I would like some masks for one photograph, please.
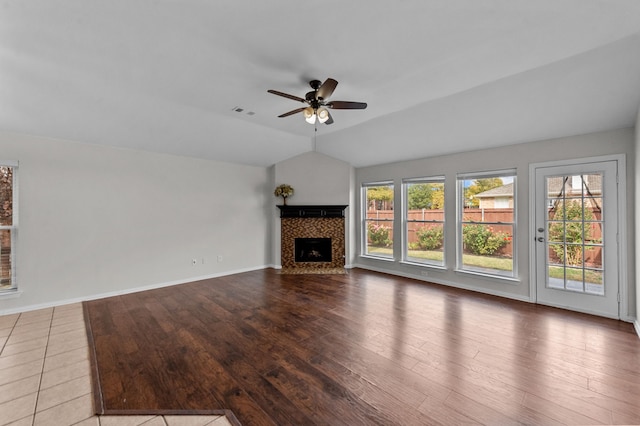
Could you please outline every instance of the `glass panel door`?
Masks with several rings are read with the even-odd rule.
[[[603,162],[536,168],[536,232],[535,239],[537,300],[541,303],[615,318],[619,317],[618,297],[617,238],[617,161]]]
[[[604,227],[604,217],[602,192],[603,172],[577,175],[545,176],[547,214],[546,218],[547,242],[546,283],[551,288],[600,295],[604,295],[604,272],[602,260],[604,253],[602,238]]]

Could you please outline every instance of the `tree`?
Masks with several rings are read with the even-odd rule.
[[[492,178],[483,178],[474,180],[474,183],[466,188],[465,189],[465,201],[473,207],[479,207],[479,200],[473,196],[491,189],[499,187],[504,185],[502,179],[498,177],[494,177]]]
[[[581,202],[573,200],[562,203],[556,208],[553,214],[553,220],[549,228],[549,236],[550,242],[561,242],[565,244],[554,244],[550,243],[549,247],[553,250],[560,261],[569,265],[581,266],[583,262],[583,254],[582,243],[590,241],[592,237],[592,230],[590,221],[594,219],[593,211],[588,206],[584,206]]]
[[[367,199],[370,204],[376,202],[377,206],[376,209],[380,209],[382,202],[392,202],[394,194],[391,186],[376,186],[372,187],[368,187],[366,192],[367,196]]]
[[[408,198],[408,209],[412,210],[419,209],[442,209],[444,205],[444,185],[440,183],[421,183],[417,184],[411,184],[408,188],[407,192]]]

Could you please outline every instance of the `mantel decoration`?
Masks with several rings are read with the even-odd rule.
[[[294,188],[287,184],[282,184],[275,188],[274,195],[278,197],[282,196],[283,200],[283,205],[286,205],[286,201],[288,197],[293,195],[294,193]]]

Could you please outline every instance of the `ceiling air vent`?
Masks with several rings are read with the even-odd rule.
[[[232,111],[239,113],[243,113],[243,112],[247,115],[251,115],[249,116],[255,115],[255,112],[251,111],[245,111],[245,109],[241,107],[237,106],[233,108],[232,107]]]

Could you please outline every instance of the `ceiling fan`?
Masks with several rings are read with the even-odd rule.
[[[308,106],[298,108],[282,114],[277,117],[281,118],[302,112],[306,121],[311,124],[315,124],[317,121],[328,125],[334,122],[328,109],[365,109],[368,105],[362,102],[340,101],[329,101],[327,100],[333,93],[338,83],[335,79],[329,78],[323,83],[318,80],[313,80],[308,82],[313,90],[307,93],[304,98],[273,90],[267,92],[280,96],[307,104]]]

